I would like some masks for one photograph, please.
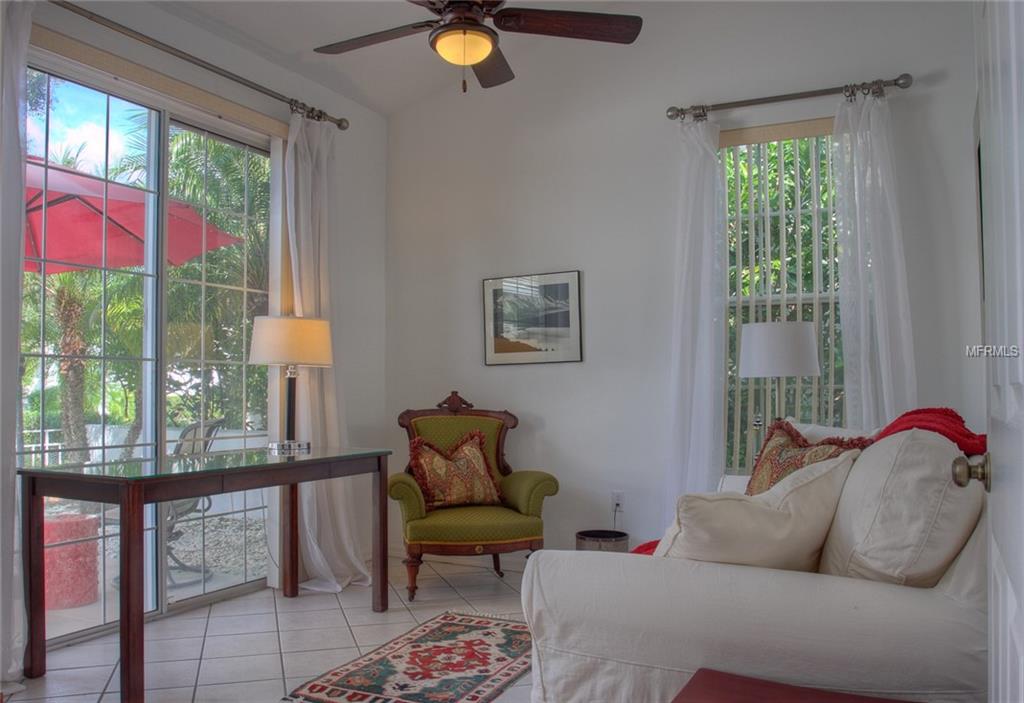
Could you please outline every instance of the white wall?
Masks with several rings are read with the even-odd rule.
[[[663,117],[666,106],[747,98],[913,73],[913,89],[891,93],[922,405],[954,405],[977,427],[984,423],[983,363],[964,360],[964,345],[980,339],[973,125],[975,95],[970,10],[966,4],[812,3],[699,4],[631,3],[614,6],[645,16],[645,26],[637,43],[629,48],[543,38],[529,54],[508,56],[518,78],[504,87],[461,95],[456,86],[391,118],[388,171],[388,418],[407,407],[429,407],[454,387],[480,407],[509,408],[521,417],[520,427],[509,434],[508,454],[515,467],[544,467],[558,476],[563,491],[545,507],[547,545],[569,548],[576,530],[611,526],[610,491],[625,490],[625,526],[635,542],[660,536],[659,494],[669,427],[666,420],[672,240],[677,220],[677,125]],[[582,269],[584,363],[485,368],[482,359],[481,279],[488,276]],[[716,115],[725,128],[832,115],[836,97]],[[404,437],[395,426],[388,437],[396,451],[395,469],[406,456]]]
[[[345,387],[351,443],[360,446],[380,446],[387,440],[385,405],[385,295],[387,122],[382,116],[314,82],[275,65],[257,55],[163,11],[151,3],[102,2],[90,9],[283,93],[351,120],[351,128],[337,136],[334,184],[336,191],[331,215],[340,245],[330,248],[331,268],[337,275],[332,301],[335,335]],[[34,18],[36,22],[287,122],[289,115],[287,106],[48,4],[38,2]],[[358,479],[359,525],[366,526],[360,535],[365,553],[369,556],[369,481]]]

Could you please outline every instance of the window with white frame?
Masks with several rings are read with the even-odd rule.
[[[102,461],[152,461],[162,454],[184,454],[264,445],[267,440],[268,391],[267,368],[247,365],[252,317],[267,313],[269,301],[270,157],[264,149],[181,122],[175,111],[128,98],[33,67],[28,70],[25,259],[22,300],[22,396],[18,452],[22,465],[85,464]],[[260,490],[146,506],[147,610],[165,610],[171,602],[260,580],[266,575],[265,507]],[[48,498],[44,520],[47,557],[47,633],[57,639],[117,620],[117,547],[119,524],[116,506]]]
[[[720,150],[725,182],[728,255],[726,425],[726,460],[728,473],[748,473],[758,449],[753,428],[758,413],[769,423],[777,407],[802,422],[842,426],[844,409],[842,348],[838,294],[838,266],[830,135],[819,135],[727,145]],[[782,320],[814,321],[818,332],[821,376],[783,379],[777,383],[768,379],[738,377],[739,329],[743,323]]]

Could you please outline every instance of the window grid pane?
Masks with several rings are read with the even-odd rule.
[[[838,301],[838,266],[834,216],[830,137],[810,137],[790,140],[734,146],[722,150],[729,274],[727,278],[728,311],[727,316],[726,450],[728,473],[748,473],[757,449],[754,427],[756,415],[769,420],[778,404],[786,416],[795,416],[799,421],[838,426],[843,424],[843,376]],[[739,328],[744,323],[778,320],[813,321],[820,334],[821,377],[773,380],[738,378]]]

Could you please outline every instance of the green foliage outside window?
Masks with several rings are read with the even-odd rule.
[[[787,380],[782,400],[783,415],[793,415],[802,421],[839,426],[843,424],[843,370],[838,295],[838,247],[835,240],[834,187],[830,173],[831,138],[824,136],[723,148],[719,153],[725,170],[728,275],[726,421],[726,458],[730,473],[746,473],[757,449],[749,424],[759,409],[768,423],[775,414],[776,400],[773,385],[761,379],[738,378],[738,329],[743,323],[776,320],[817,320],[821,339],[819,353],[822,375],[817,379],[800,379],[799,394],[796,379]]]

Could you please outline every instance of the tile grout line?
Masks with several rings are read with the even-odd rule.
[[[106,695],[107,691],[111,684],[115,672],[117,672],[120,664],[120,657],[119,653],[117,658],[105,685],[98,698],[96,703],[100,703]],[[118,650],[120,653],[120,633],[118,639]],[[120,619],[120,612],[119,617]]]
[[[344,607],[341,602],[341,597],[340,599],[341,592],[334,594],[337,600],[350,635],[352,641],[352,645],[356,650],[358,654],[358,658],[363,655],[363,651],[356,641],[355,634]],[[390,583],[388,583],[386,587],[390,588]],[[371,597],[371,603],[372,601],[372,595]]]
[[[203,656],[205,652],[205,645],[213,609],[211,605],[207,611],[207,613],[202,640],[200,647],[199,658],[192,694],[192,703],[195,703],[195,699],[197,695],[198,684],[203,665]]]
[[[279,659],[281,666],[281,680],[284,691],[284,696],[289,695],[287,680],[287,674],[283,658],[283,644],[281,640],[281,632],[277,599],[277,593],[276,589],[271,588],[274,606],[274,614],[275,620]]]

